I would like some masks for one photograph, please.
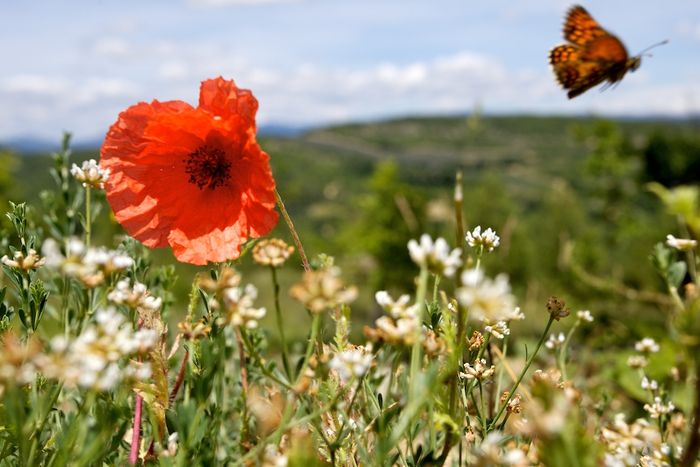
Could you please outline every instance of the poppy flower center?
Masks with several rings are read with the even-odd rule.
[[[188,155],[184,160],[186,166],[185,171],[189,176],[189,182],[196,185],[201,190],[205,188],[214,189],[221,186],[226,186],[230,177],[231,162],[228,161],[225,151],[221,149],[208,145],[204,145]]]

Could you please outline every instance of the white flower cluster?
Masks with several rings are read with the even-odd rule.
[[[329,367],[337,374],[342,384],[346,384],[354,378],[358,378],[364,375],[369,369],[373,361],[373,357],[371,353],[371,348],[355,346],[354,348],[349,348],[338,353],[336,353],[329,363]]]
[[[652,404],[645,404],[644,408],[649,414],[651,418],[657,419],[670,413],[675,410],[674,404],[670,401],[665,403],[660,396],[655,396]]]
[[[468,308],[470,317],[488,324],[523,319],[523,315],[515,304],[515,298],[512,294],[507,276],[503,274],[498,275],[495,279],[486,278],[481,270],[471,269],[463,272],[461,279],[462,286],[456,290],[457,300],[464,306]]]
[[[0,262],[8,267],[21,269],[27,271],[41,267],[45,264],[45,258],[41,258],[34,249],[29,249],[28,254],[25,256],[22,251],[15,251],[11,260],[6,254],[0,258]]]
[[[656,353],[660,350],[659,346],[653,338],[646,337],[639,341],[635,345],[635,351],[645,354]]]
[[[258,293],[257,288],[250,283],[243,287],[239,286],[231,287],[224,289],[222,293],[223,300],[226,313],[223,323],[235,326],[245,326],[246,328],[253,329],[258,327],[258,321],[262,319],[266,314],[266,309],[263,307],[257,308],[253,306],[253,302],[257,299]]]
[[[50,353],[38,356],[35,362],[40,371],[47,377],[62,380],[68,385],[105,391],[113,389],[122,381],[126,379],[144,380],[150,377],[151,372],[148,364],[130,361],[123,368],[120,363],[128,357],[149,351],[157,344],[158,336],[156,331],[149,329],[133,330],[132,325],[125,320],[124,316],[111,307],[96,311],[94,324],[90,325],[74,340],[68,340],[61,336],[53,338],[50,344]]]
[[[577,313],[577,318],[582,321],[587,322],[593,322],[594,318],[589,310],[579,310]]]
[[[382,316],[376,320],[376,334],[379,339],[391,343],[410,345],[414,342],[420,326],[419,309],[419,304],[409,305],[410,301],[410,295],[402,295],[396,301],[391,297],[387,291],[378,291],[375,295],[376,301],[389,316]]]
[[[516,447],[507,447],[506,437],[501,433],[497,431],[493,431],[486,436],[480,444],[475,444],[469,455],[470,465],[485,466],[524,467],[532,465],[524,451]]]
[[[649,456],[663,462],[658,464],[645,464],[649,465],[668,465],[668,453],[667,446],[662,443],[662,439],[657,427],[646,420],[640,418],[630,424],[626,423],[624,414],[618,413],[611,424],[601,430],[601,440],[606,446],[606,453],[604,457],[604,466],[609,467],[620,467],[646,465],[639,462],[645,457]]]
[[[498,339],[503,339],[511,333],[510,329],[505,321],[499,321],[492,325],[487,325],[484,327],[484,331],[492,335]]]
[[[420,266],[426,268],[435,274],[451,277],[458,267],[462,265],[461,254],[462,252],[460,248],[456,248],[451,251],[446,241],[442,238],[437,238],[434,243],[432,239],[428,234],[423,234],[420,239],[420,243],[413,239],[408,242],[409,253],[413,261]]]
[[[104,188],[104,184],[108,179],[110,174],[110,170],[101,168],[94,158],[89,160],[84,161],[80,167],[75,164],[73,164],[70,172],[76,180],[82,183],[84,187],[90,186],[90,187],[102,189]]]
[[[554,351],[562,347],[566,339],[564,333],[559,332],[561,333],[557,334],[554,333],[550,335],[545,343],[545,347],[550,350]]]
[[[486,359],[481,359],[475,361],[473,365],[466,363],[464,365],[464,372],[460,372],[460,377],[468,380],[473,379],[480,381],[490,378],[495,372],[495,365],[487,366]]]
[[[116,304],[122,304],[134,309],[143,309],[151,311],[158,311],[162,304],[162,298],[151,296],[145,285],[137,281],[131,286],[129,278],[125,278],[117,282],[116,286],[107,296],[108,300]]]
[[[112,273],[123,271],[131,267],[134,263],[133,259],[123,252],[116,250],[109,250],[103,247],[93,247],[87,248],[81,240],[75,237],[71,237],[65,243],[65,255],[61,252],[61,247],[56,240],[49,238],[42,244],[42,253],[46,260],[46,265],[60,270],[65,274],[77,278],[88,287],[95,287],[99,285]]]
[[[470,232],[467,232],[465,239],[468,245],[473,248],[477,248],[481,247],[486,251],[490,252],[500,245],[500,238],[492,228],[488,228],[482,232],[481,230],[481,226],[478,226]]]

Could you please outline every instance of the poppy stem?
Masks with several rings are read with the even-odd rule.
[[[275,187],[275,195],[277,204],[284,219],[289,229],[298,252],[301,258],[303,267],[305,271],[310,271],[311,269],[310,265],[297,232],[292,221],[292,220],[287,211],[283,201],[279,193]]]

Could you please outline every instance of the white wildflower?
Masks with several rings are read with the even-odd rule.
[[[70,173],[85,187],[90,186],[90,187],[102,189],[104,188],[104,184],[108,179],[110,174],[110,170],[101,168],[94,158],[83,162],[81,167],[80,167],[73,163]]]
[[[26,257],[22,251],[15,251],[11,260],[6,254],[0,258],[0,262],[8,267],[21,269],[27,271],[39,268],[45,264],[46,260],[40,257],[34,249],[29,249],[28,253]]]
[[[633,355],[628,358],[627,363],[628,366],[633,369],[640,369],[645,367],[648,365],[648,361],[645,356],[639,355]]]
[[[149,329],[133,330],[131,325],[113,307],[96,311],[95,322],[84,329],[78,337],[71,341],[58,337],[51,340],[51,352],[40,359],[38,365],[45,376],[62,380],[68,385],[107,391],[112,389],[123,380],[128,378],[141,380],[150,376],[150,366],[136,362],[128,362],[123,370],[119,363],[132,355],[145,352],[155,347],[158,337],[157,331]]]
[[[662,398],[656,395],[652,404],[645,404],[644,409],[648,412],[650,417],[656,419],[672,412],[676,409],[674,405],[670,400],[668,403],[663,403]]]
[[[589,322],[593,322],[594,318],[589,310],[579,310],[577,313],[577,318],[582,321]]]
[[[179,440],[179,436],[177,432],[169,434],[167,441],[167,446],[158,450],[159,457],[174,457],[177,453]]]
[[[378,291],[375,295],[375,300],[382,308],[386,312],[393,318],[397,319],[411,315],[411,316],[415,314],[415,307],[409,306],[410,296],[406,294],[402,295],[396,300],[391,297],[387,291]]]
[[[522,315],[519,308],[515,306],[515,298],[512,294],[507,276],[502,274],[493,279],[486,278],[480,270],[472,269],[464,271],[461,278],[462,286],[456,290],[457,300],[464,306],[468,308],[470,317],[488,324],[504,321],[508,322],[514,319],[521,319]]]
[[[77,278],[86,286],[92,288],[102,283],[108,275],[128,269],[134,264],[133,259],[123,252],[116,250],[109,250],[103,247],[91,248],[86,248],[85,244],[78,238],[72,237],[67,239],[64,246],[65,256],[62,252],[60,244],[52,238],[47,239],[42,246],[42,253],[46,259],[46,265],[53,268],[59,269],[65,274]]]
[[[660,350],[659,346],[653,338],[646,337],[639,341],[635,345],[635,350],[645,354],[656,353]]]
[[[365,374],[369,369],[373,361],[373,357],[369,349],[362,347],[356,347],[347,349],[335,354],[329,364],[330,369],[336,373],[343,384],[346,384],[355,377],[359,378]]]
[[[648,390],[654,392],[658,390],[658,382],[655,380],[650,380],[645,375],[642,379],[641,384],[641,388],[645,390]]]
[[[492,376],[495,372],[495,365],[487,366],[486,359],[481,359],[475,361],[473,365],[466,363],[464,365],[464,372],[460,372],[460,377],[467,379],[474,379],[479,381],[487,379]]]
[[[666,244],[670,247],[674,248],[681,251],[689,251],[694,250],[697,246],[697,241],[692,239],[685,239],[677,238],[669,234],[666,238]]]
[[[465,239],[468,245],[473,248],[482,247],[489,252],[493,251],[500,243],[500,237],[491,228],[487,228],[485,231],[481,232],[481,226],[477,226],[473,231],[467,233]]]
[[[224,290],[222,294],[227,316],[223,319],[223,323],[235,326],[245,326],[246,328],[253,329],[258,327],[258,323],[266,314],[266,309],[263,307],[258,308],[253,306],[253,302],[257,299],[258,293],[257,289],[253,284],[248,284],[244,287],[231,287]]]
[[[566,339],[564,333],[556,334],[554,333],[550,335],[545,343],[545,347],[551,350],[556,350],[560,348],[564,343]]]
[[[460,248],[456,248],[451,251],[446,241],[442,238],[437,238],[434,243],[432,239],[428,234],[423,234],[420,239],[420,243],[413,239],[408,242],[408,247],[410,255],[413,261],[420,266],[428,268],[432,273],[448,277],[452,276],[458,267],[462,265],[461,254],[462,252]]]
[[[493,325],[488,325],[484,327],[485,332],[489,333],[498,339],[504,339],[505,336],[510,335],[510,329],[505,321],[499,321]]]
[[[129,277],[118,281],[113,290],[107,295],[107,299],[116,304],[123,304],[128,306],[133,309],[144,309],[152,311],[159,311],[163,299],[151,296],[145,285],[137,281],[131,286]]]

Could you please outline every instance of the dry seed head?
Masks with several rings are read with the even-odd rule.
[[[279,267],[283,265],[295,250],[294,247],[287,244],[283,240],[275,238],[260,240],[254,247],[252,253],[253,259],[257,264],[265,266]]]
[[[548,300],[546,305],[547,309],[551,316],[558,321],[562,318],[564,318],[570,315],[570,311],[565,305],[564,301],[552,295]]]

